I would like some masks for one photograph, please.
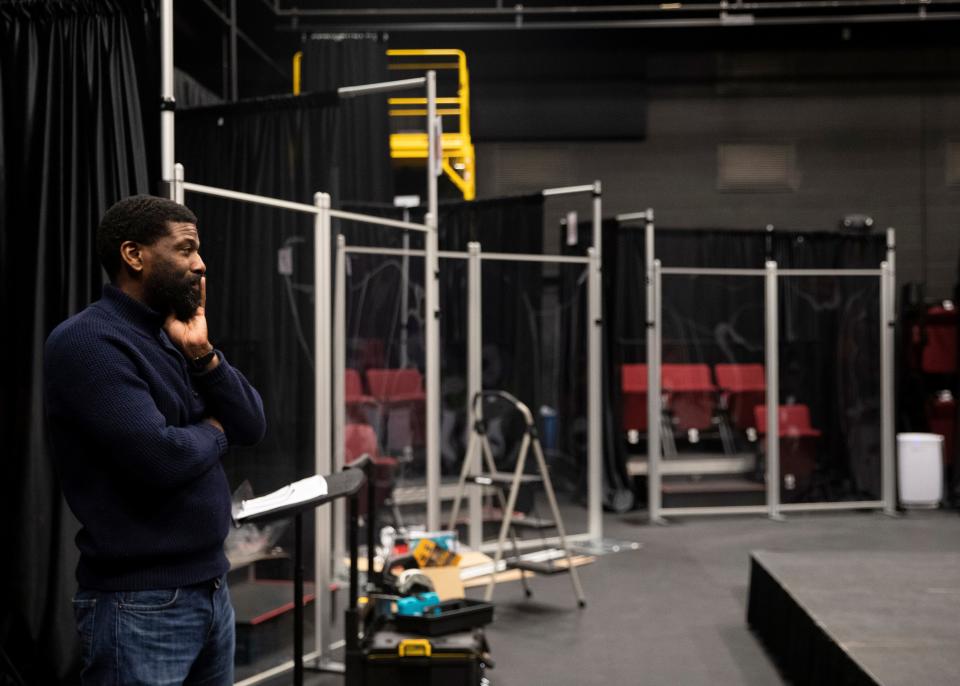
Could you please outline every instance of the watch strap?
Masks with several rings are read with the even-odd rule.
[[[215,349],[211,348],[211,350],[189,361],[189,365],[192,371],[198,372],[204,370],[214,358],[216,354]]]

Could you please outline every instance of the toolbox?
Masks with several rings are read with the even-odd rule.
[[[374,632],[365,642],[361,653],[355,663],[362,673],[363,680],[353,683],[364,686],[477,686],[486,683],[484,678],[486,667],[491,666],[485,637],[482,630],[453,633],[442,636],[426,638],[419,634],[401,633],[389,624]]]
[[[349,501],[350,595],[345,617],[345,637],[346,641],[345,686],[486,686],[485,670],[493,666],[484,632],[479,626],[492,620],[493,605],[468,600],[446,601],[444,612],[423,612],[421,616],[414,616],[386,618],[376,612],[377,603],[368,602],[361,609],[358,599],[358,518],[357,496]],[[375,507],[370,510],[367,524],[368,570],[374,570],[373,557],[376,513]],[[377,590],[377,574],[371,571],[366,590],[368,594]],[[350,466],[368,469],[370,460],[364,456]],[[399,629],[396,620],[414,622]],[[368,502],[373,502],[372,494],[368,493]]]

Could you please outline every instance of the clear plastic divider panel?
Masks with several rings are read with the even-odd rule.
[[[506,391],[529,409],[567,535],[587,532],[587,457],[588,433],[587,268],[586,264],[525,262],[484,259],[482,265],[482,384],[484,391]],[[523,412],[504,398],[486,398],[481,407],[497,471],[513,474],[519,459],[526,425]],[[514,510],[514,520],[526,525],[517,527],[517,535],[533,545],[558,534],[543,482],[521,485]],[[484,510],[486,540],[496,536],[501,510],[497,496],[487,493]],[[532,446],[526,455],[523,474],[539,475],[537,457]]]
[[[880,278],[873,276],[803,276],[782,276],[778,279],[779,313],[779,488],[781,503],[832,503],[874,501],[881,499],[881,425]]]
[[[344,456],[347,464],[366,452],[376,457],[376,495],[381,525],[421,527],[426,522],[426,345],[425,330],[424,241],[421,233],[348,221],[333,222],[346,240],[345,263],[345,360],[344,395],[345,405]]]
[[[664,509],[674,508],[762,506],[766,500],[762,463],[762,442],[756,420],[757,409],[765,404],[766,380],[765,360],[764,275],[682,274],[662,274],[661,410],[661,503]],[[646,409],[635,413],[646,423]]]

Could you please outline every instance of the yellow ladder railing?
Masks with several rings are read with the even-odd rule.
[[[437,113],[439,117],[456,118],[456,129],[445,122],[442,127],[441,144],[442,170],[460,191],[466,201],[475,199],[475,154],[470,133],[470,99],[469,78],[465,53],[458,49],[392,49],[387,51],[388,58],[424,57],[442,59],[431,61],[408,61],[401,59],[392,60],[387,67],[392,71],[458,70],[457,96],[437,97]],[[390,133],[390,154],[393,159],[426,160],[428,155],[428,136],[426,130]],[[426,117],[426,97],[390,97],[388,101],[389,117]],[[293,93],[298,96],[301,91],[301,70],[303,53],[298,51],[293,58]]]
[[[475,199],[475,155],[470,132],[469,115],[470,111],[469,78],[465,53],[458,49],[389,49],[387,55],[389,59],[388,70],[395,71],[457,70],[458,74],[456,96],[437,97],[437,115],[443,118],[441,141],[442,170],[468,201]],[[390,137],[391,158],[396,159],[428,159],[428,132],[418,130],[392,133]],[[426,97],[391,97],[388,101],[390,118],[426,117]],[[429,58],[425,60],[411,61],[403,58]]]

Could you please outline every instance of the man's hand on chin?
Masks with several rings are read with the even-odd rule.
[[[200,281],[201,301],[199,306],[189,320],[183,321],[176,318],[173,313],[169,314],[164,324],[164,330],[172,342],[179,347],[188,361],[196,360],[213,350],[213,346],[209,341],[207,323],[205,315],[206,287],[206,280],[204,275]],[[204,371],[209,371],[215,368],[219,363],[219,359],[215,354]]]

